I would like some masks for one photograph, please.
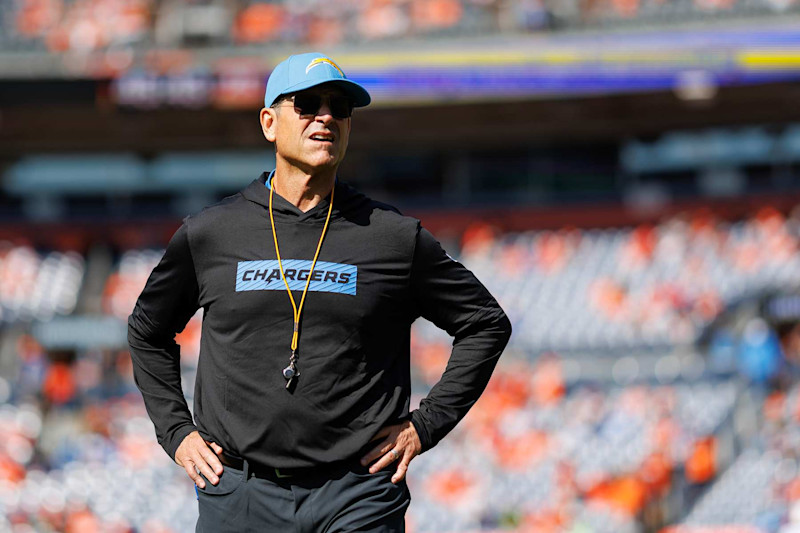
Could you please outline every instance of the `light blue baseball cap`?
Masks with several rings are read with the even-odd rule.
[[[367,106],[371,101],[369,93],[359,84],[347,78],[339,66],[328,57],[320,53],[307,53],[303,54],[292,55],[277,65],[269,76],[265,94],[265,106],[269,107],[282,95],[304,90],[325,83],[333,83],[340,87],[353,101],[355,107]]]

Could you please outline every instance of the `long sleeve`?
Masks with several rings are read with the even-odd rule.
[[[199,289],[189,246],[186,224],[180,227],[171,240],[162,259],[153,271],[128,320],[128,340],[133,363],[134,379],[143,396],[147,412],[155,426],[158,442],[173,459],[178,446],[187,435],[196,429],[181,387],[180,364],[180,349],[174,339],[176,334],[182,331],[189,320],[198,308]]]
[[[423,228],[419,228],[412,266],[412,292],[418,313],[454,337],[452,352],[444,374],[417,409],[411,413],[411,420],[421,439],[423,452],[435,446],[466,414],[485,389],[497,362],[510,337],[511,323],[495,299],[470,271],[449,256],[431,234]]]

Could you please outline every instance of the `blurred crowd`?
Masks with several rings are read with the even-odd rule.
[[[31,247],[19,246],[15,247],[7,243],[0,243],[0,322],[10,323],[19,320],[30,320],[34,318],[41,320],[47,320],[58,314],[62,315],[71,313],[76,305],[84,267],[83,259],[79,254],[54,252],[46,255],[39,255]]]
[[[567,531],[614,532],[652,530],[671,515],[675,520],[683,507],[690,507],[698,487],[710,482],[717,473],[715,433],[730,422],[737,391],[734,381],[677,382],[669,384],[640,383],[623,386],[565,382],[562,362],[553,354],[533,363],[516,364],[503,367],[458,432],[430,454],[422,456],[415,465],[414,485],[421,488],[426,496],[415,502],[411,515],[412,523],[427,531],[467,531],[512,526],[520,531],[554,532]],[[684,500],[669,500],[674,493]]]
[[[726,304],[744,295],[797,285],[800,281],[800,255],[798,251],[800,211],[788,217],[771,208],[764,208],[748,220],[730,223],[718,220],[706,212],[677,217],[656,226],[644,225],[635,228],[583,230],[573,228],[505,234],[479,222],[468,229],[463,236],[462,258],[499,298],[514,322],[516,343],[524,349],[589,350],[668,346],[695,342]]]
[[[762,404],[758,417],[763,424],[758,433],[741,452],[734,462],[710,488],[684,521],[687,525],[700,527],[723,522],[731,524],[749,524],[758,527],[760,531],[773,531],[794,532],[800,528],[800,431],[800,384],[795,383],[787,390],[776,390],[770,393]]]
[[[440,445],[415,460],[409,482],[415,497],[408,515],[409,531],[670,532],[746,531],[776,533],[800,527],[800,413],[800,329],[777,325],[751,310],[739,320],[720,321],[738,302],[777,290],[792,294],[800,285],[798,217],[765,208],[744,221],[729,223],[703,212],[637,228],[507,233],[475,223],[461,236],[459,259],[474,271],[499,298],[515,325],[515,337],[483,396],[460,426]],[[0,308],[31,309],[3,322],[0,355],[0,532],[180,532],[192,529],[197,511],[192,483],[159,447],[135,384],[124,337],[115,345],[92,346],[90,330],[79,348],[40,339],[33,325],[82,312],[87,286],[97,286],[98,312],[124,323],[161,250],[129,250],[119,254],[99,281],[84,277],[84,272],[99,272],[92,257],[7,244],[0,248]],[[450,351],[449,338],[424,322],[412,330],[413,399],[415,405],[442,373]],[[184,392],[191,406],[201,327],[199,312],[180,335]],[[74,296],[65,305],[44,307],[33,288],[44,277],[61,278]],[[68,274],[55,275],[52,265],[65,263]],[[46,291],[52,297],[64,290],[54,283]],[[708,330],[715,330],[708,344],[700,341]],[[628,324],[634,329],[623,335],[616,328]],[[35,281],[18,279],[22,269]],[[28,290],[10,290],[26,282]]]
[[[401,38],[422,38],[523,32],[586,27],[625,21],[656,22],[689,21],[703,15],[780,13],[796,7],[796,0],[351,0],[332,2],[321,0],[189,0],[0,0],[0,47],[43,48],[52,52],[83,51],[139,45],[181,46],[228,45],[256,45],[270,43],[329,45]]]

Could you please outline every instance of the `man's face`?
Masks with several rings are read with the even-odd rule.
[[[344,157],[348,144],[351,118],[335,118],[336,111],[341,112],[341,101],[337,105],[331,103],[331,98],[338,99],[345,98],[345,93],[335,86],[323,84],[280,99],[270,108],[262,109],[261,114],[262,129],[267,140],[275,143],[277,157],[282,159],[310,174],[320,170],[338,167]],[[314,109],[316,101],[320,104],[318,109]],[[307,104],[304,108],[299,103]]]

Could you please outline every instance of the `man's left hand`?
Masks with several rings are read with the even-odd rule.
[[[422,446],[416,430],[411,421],[404,421],[403,423],[384,427],[375,435],[375,439],[384,438],[366,455],[362,458],[361,462],[364,466],[379,458],[369,469],[370,473],[376,473],[395,461],[399,461],[396,472],[391,479],[392,483],[397,483],[404,479],[411,460],[421,452]]]

